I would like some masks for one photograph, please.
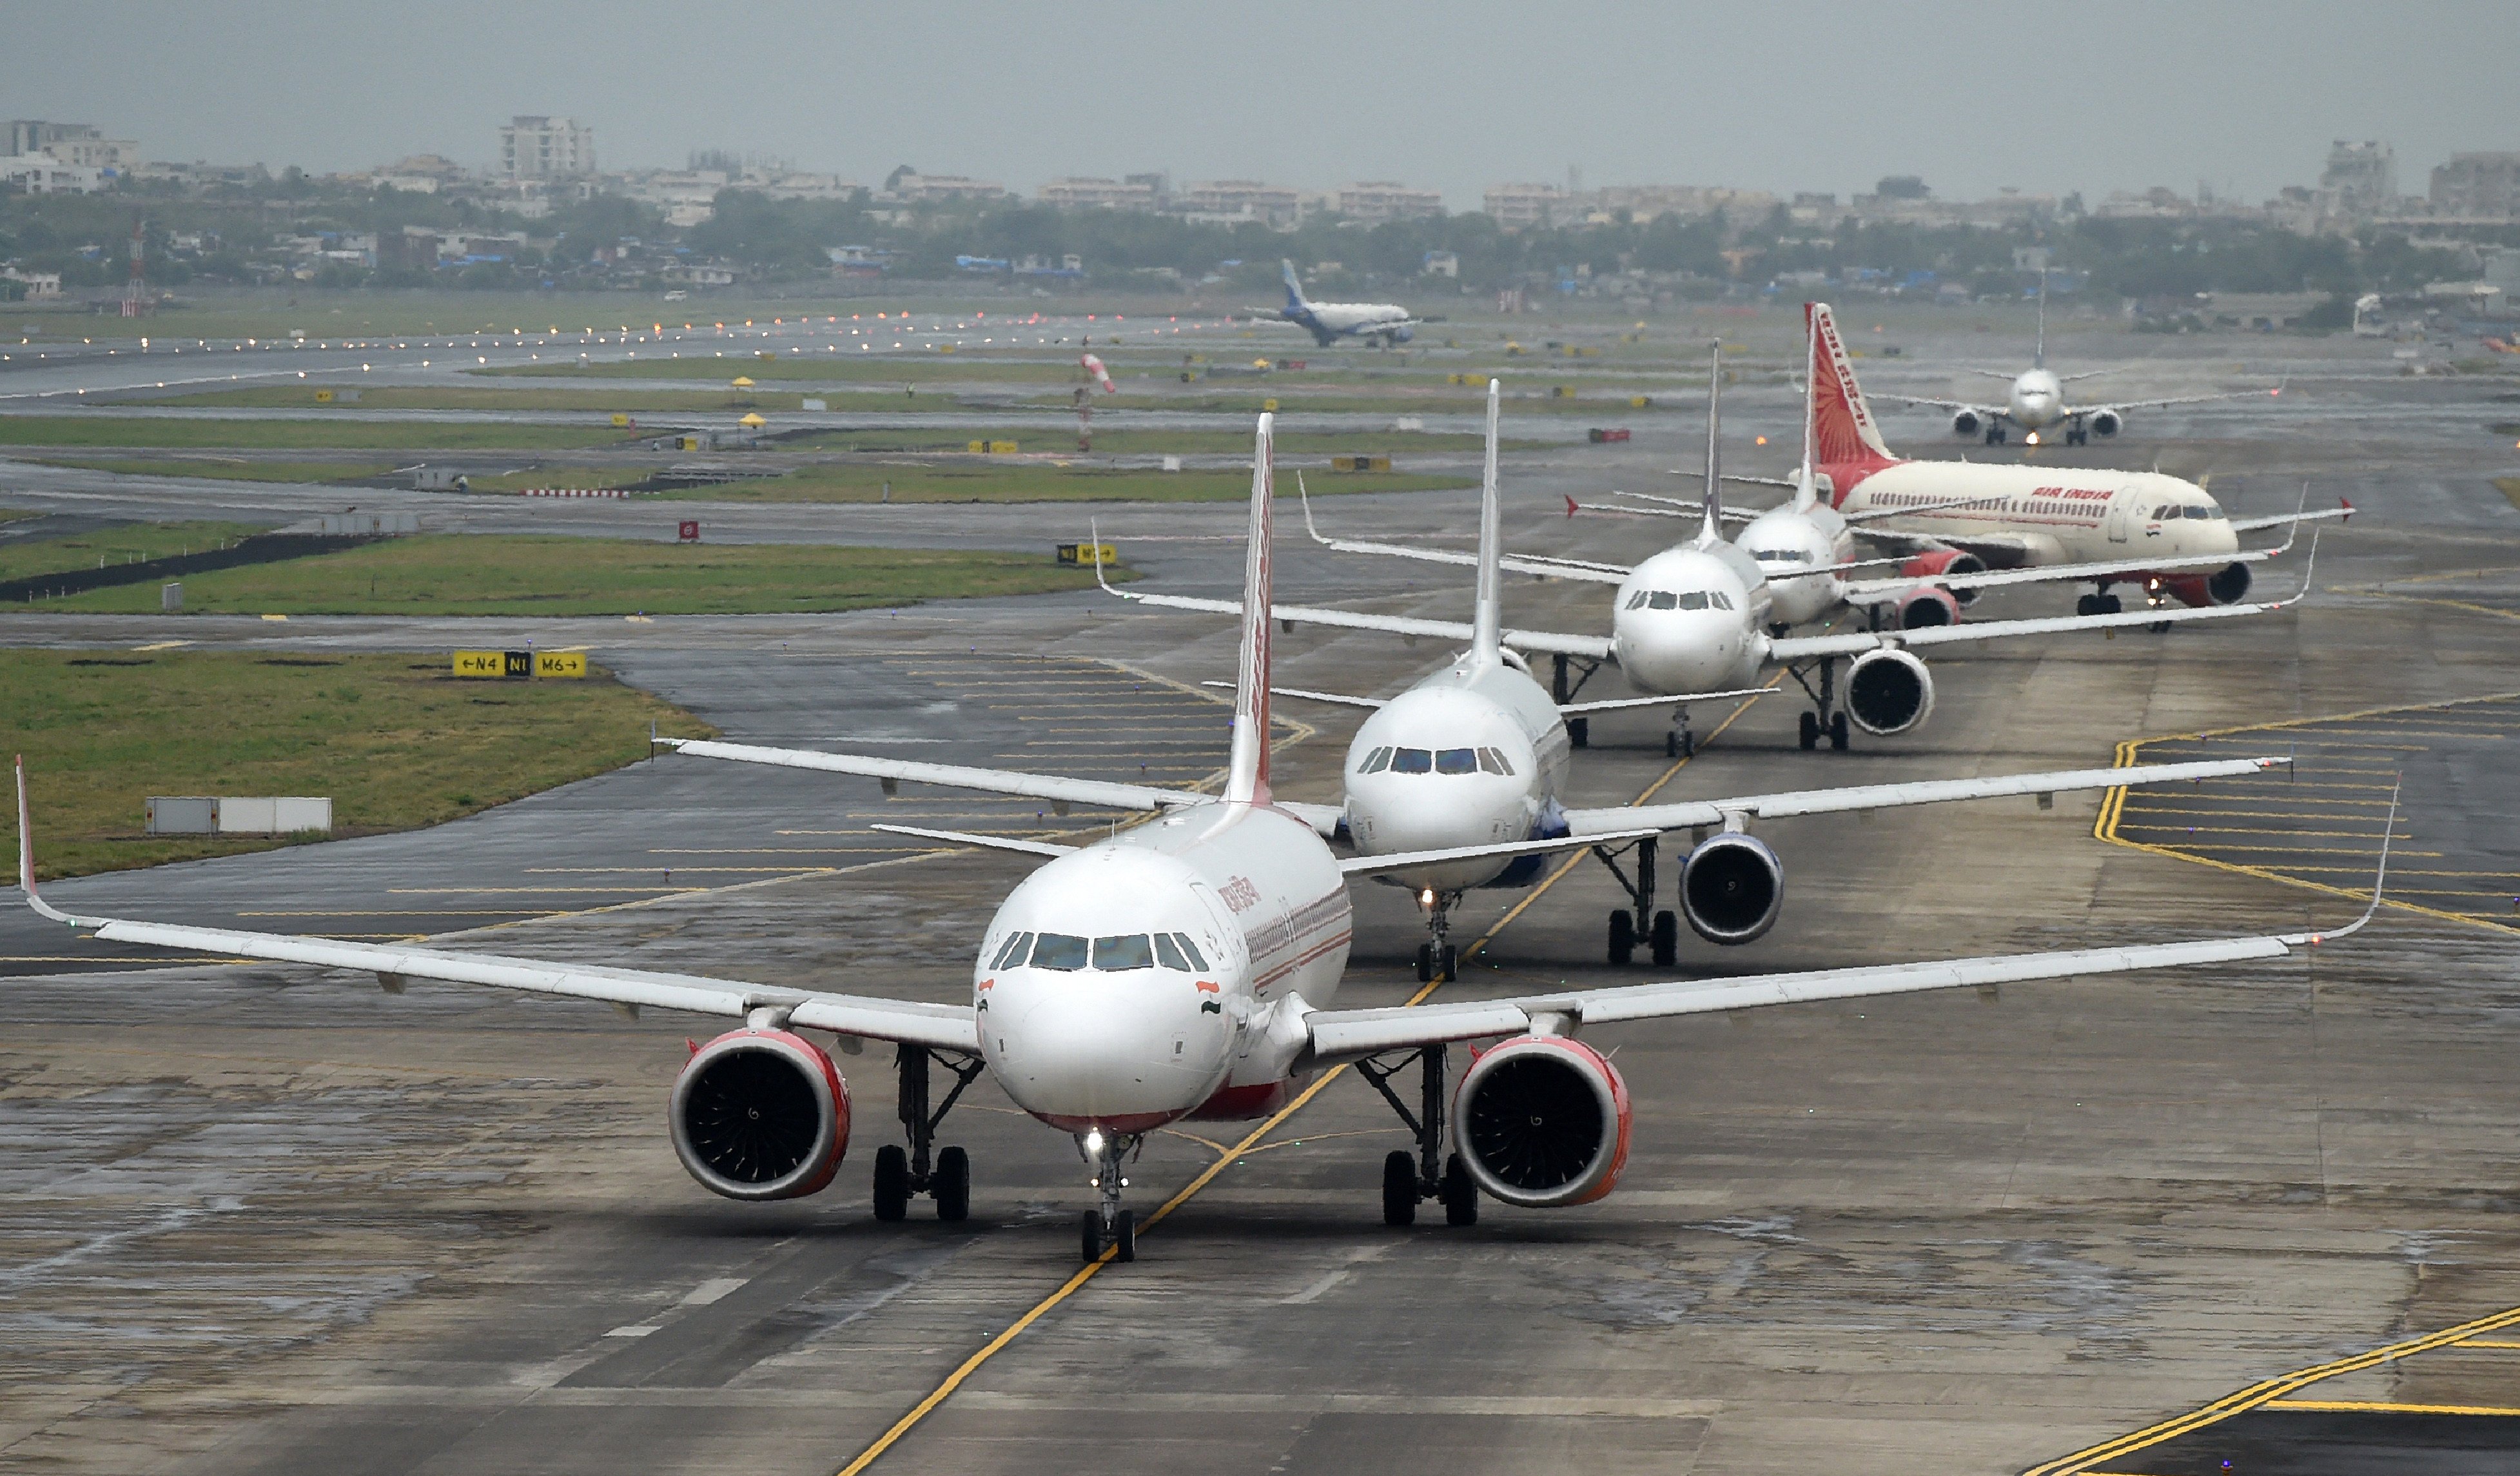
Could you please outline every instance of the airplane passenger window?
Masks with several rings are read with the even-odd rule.
[[[1093,946],[1093,967],[1099,970],[1123,971],[1151,968],[1155,960],[1146,934],[1096,938]]]
[[[1031,943],[1032,935],[1027,932],[1018,931],[1011,937],[1001,948],[989,966],[992,970],[1003,969],[1010,966],[1011,962],[1020,957]]]
[[[1436,773],[1448,775],[1467,774],[1477,771],[1478,765],[1474,751],[1468,748],[1438,751],[1435,757]]]
[[[1392,772],[1424,774],[1431,771],[1433,756],[1427,749],[1399,748],[1394,750],[1390,767]]]
[[[1677,603],[1680,609],[1698,610],[1707,608],[1709,603],[1708,595],[1702,591],[1690,591],[1679,595]]]
[[[1368,757],[1359,769],[1360,774],[1370,774],[1382,771],[1388,765],[1392,751],[1388,746],[1375,748]]]
[[[1195,971],[1200,972],[1208,972],[1209,965],[1192,941],[1187,934],[1177,934],[1168,935],[1176,941]]]
[[[1164,967],[1178,971],[1188,972],[1192,970],[1175,940],[1175,935],[1159,933],[1151,937],[1158,962]]]
[[[1065,935],[1042,934],[1037,939],[1032,949],[1030,961],[1033,967],[1063,971],[1073,971],[1088,967],[1088,942],[1085,938]]]

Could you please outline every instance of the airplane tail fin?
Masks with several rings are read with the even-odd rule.
[[[1287,292],[1287,308],[1291,310],[1304,307],[1306,302],[1292,259],[1282,258],[1282,278]]]
[[[2038,294],[2037,330],[2034,350],[2034,368],[2045,369],[2045,310],[2048,298],[2047,274],[2043,266]]]
[[[1498,380],[1490,378],[1487,411],[1486,439],[1477,555],[1475,600],[1471,662],[1484,665],[1501,662],[1501,520],[1498,462],[1501,389]]]
[[[1230,804],[1264,805],[1269,802],[1272,563],[1274,477],[1274,414],[1260,415],[1256,431],[1237,691],[1225,800]]]
[[[1720,444],[1720,392],[1724,370],[1722,362],[1722,346],[1720,338],[1711,348],[1705,483],[1703,493],[1703,522],[1695,541],[1697,547],[1706,548],[1723,541]]]
[[[1810,432],[1820,465],[1863,464],[1887,465],[1897,460],[1885,444],[1853,373],[1851,363],[1826,303],[1806,303],[1811,377],[1808,382]]]

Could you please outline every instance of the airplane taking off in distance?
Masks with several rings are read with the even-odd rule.
[[[1807,457],[1820,490],[1840,516],[1868,523],[1868,536],[1905,541],[1918,555],[1901,573],[1958,590],[2012,581],[1988,571],[2046,570],[2042,577],[2095,584],[2079,606],[2082,615],[2117,615],[2122,608],[2110,585],[2123,582],[2142,589],[2155,606],[2170,598],[2191,607],[2234,604],[2247,596],[2252,582],[2247,561],[2236,557],[2239,532],[2352,515],[2353,507],[2233,520],[2201,485],[2162,473],[2011,464],[1903,460],[1888,449],[1856,377],[1827,303],[1808,302]]]
[[[1019,1109],[1073,1140],[1097,1202],[1078,1219],[1085,1261],[1136,1259],[1136,1218],[1123,1204],[1130,1164],[1149,1131],[1188,1118],[1247,1119],[1272,1113],[1322,1068],[1349,1061],[1400,1110],[1417,1142],[1384,1160],[1381,1204],[1387,1224],[1412,1223],[1422,1200],[1440,1200],[1450,1224],[1473,1223],[1483,1196],[1537,1210],[1592,1202],[1610,1192],[1631,1155],[1632,1101],[1611,1057],[1584,1037],[1623,1022],[1773,1005],[2280,956],[2357,929],[2236,937],[1692,982],[1681,981],[1366,1009],[1331,1009],[1347,958],[1352,915],[1343,878],[1381,865],[1339,860],[1310,817],[1275,801],[1270,788],[1271,422],[1259,422],[1230,759],[1222,795],[1163,790],[1159,817],[1088,846],[925,832],[1046,860],[1008,894],[975,943],[968,1004],[908,1000],[419,946],[200,927],[66,912],[37,892],[26,772],[17,765],[21,888],[38,915],[104,940],[371,973],[390,994],[432,979],[730,1018],[742,1023],[690,1052],[667,1097],[667,1129],[685,1170],[707,1190],[742,1202],[815,1194],[834,1180],[851,1135],[850,1092],[824,1040],[854,1056],[868,1039],[893,1042],[908,1148],[888,1143],[874,1156],[876,1218],[902,1220],[913,1192],[932,1194],[941,1221],[968,1216],[971,1164],[959,1147],[928,1156],[934,1133],[969,1084],[987,1072]],[[1109,804],[1116,787],[1048,776],[1018,776],[1044,794]],[[1420,1110],[1412,1115],[1385,1084],[1414,1063],[1421,1073]],[[1447,1046],[1495,1039],[1453,1084]],[[931,1063],[957,1079],[941,1104],[930,1106]]]
[[[1285,305],[1277,309],[1249,309],[1251,317],[1294,324],[1309,332],[1320,346],[1329,347],[1345,337],[1385,347],[1412,341],[1415,326],[1437,320],[1415,316],[1398,304],[1315,302],[1306,299],[1292,260],[1282,260],[1282,274],[1287,295]]]
[[[2049,429],[2063,423],[2063,442],[2070,446],[2085,445],[2092,434],[2111,438],[2122,429],[2129,411],[2280,394],[2281,385],[2266,391],[2242,391],[2211,394],[2069,404],[2062,386],[2115,371],[2103,370],[2059,376],[2045,365],[2046,284],[2043,276],[2039,297],[2039,316],[2032,367],[2017,374],[1975,368],[1970,373],[2010,381],[2006,400],[1999,406],[1976,402],[1886,394],[1880,397],[1901,403],[1949,410],[1953,435],[1965,438],[1983,434],[1986,445],[2003,444],[2012,429],[2023,431],[2027,444],[2037,446]]]

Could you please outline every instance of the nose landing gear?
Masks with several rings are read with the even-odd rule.
[[[1427,913],[1428,942],[1419,946],[1416,959],[1416,977],[1421,983],[1454,981],[1457,977],[1458,953],[1449,943],[1449,912],[1459,901],[1461,893],[1438,893],[1428,889],[1419,893],[1419,904]]]
[[[1096,1130],[1078,1137],[1079,1155],[1095,1168],[1091,1185],[1098,1190],[1099,1208],[1083,1212],[1080,1222],[1082,1261],[1092,1264],[1109,1250],[1115,1263],[1135,1262],[1135,1215],[1120,1206],[1121,1193],[1128,1183],[1122,1172],[1123,1163],[1142,1147],[1143,1137],[1137,1134],[1104,1134]]]
[[[1688,706],[1682,705],[1674,710],[1671,731],[1666,735],[1666,758],[1694,758],[1694,736],[1690,725]]]
[[[930,1156],[934,1133],[963,1092],[985,1067],[982,1059],[905,1043],[897,1047],[898,1114],[910,1139],[910,1148],[888,1144],[877,1151],[872,1197],[877,1220],[895,1222],[905,1219],[909,1202],[916,1194],[932,1194],[941,1222],[958,1222],[968,1219],[969,1194],[969,1160],[963,1147],[948,1146]],[[942,1104],[929,1111],[928,1067],[932,1060],[957,1079]]]
[[[1414,1224],[1419,1202],[1432,1198],[1444,1204],[1447,1225],[1474,1225],[1478,1217],[1478,1192],[1458,1153],[1443,1154],[1447,1047],[1440,1042],[1409,1052],[1385,1064],[1383,1057],[1359,1060],[1357,1072],[1383,1096],[1417,1140],[1417,1153],[1397,1149],[1385,1157],[1382,1179],[1382,1210],[1385,1223],[1399,1228]],[[1419,1110],[1414,1114],[1387,1083],[1414,1061],[1421,1068]]]

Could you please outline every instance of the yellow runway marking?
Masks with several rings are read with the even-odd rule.
[[[2520,1350],[2520,1342],[2480,1339],[2470,1339],[2460,1342],[2457,1347],[2502,1350]]]
[[[968,1378],[1019,1335],[1113,1263],[1114,1250],[1106,1249],[1099,1259],[1081,1268],[966,1360],[935,1388],[835,1475],[859,1476],[962,1387]],[[1209,1184],[1224,1169],[1248,1153],[1350,1068],[1335,1066],[1223,1154],[1148,1217],[1139,1230],[1149,1230]],[[1585,853],[1574,853],[1459,955],[1465,960],[1475,955],[1576,865]],[[1630,804],[1636,806],[1646,803],[1691,761],[1682,757]],[[1708,733],[1707,742],[1721,735],[1749,706],[1744,702]],[[1402,1007],[1419,1005],[1442,985],[1438,980],[1420,987]],[[1773,686],[1782,679],[1781,672],[1767,684]]]
[[[2520,1408],[2510,1407],[2403,1404],[2378,1402],[2295,1400],[2270,1400],[2261,1407],[2273,1408],[2329,1411],[2359,1411],[2457,1415],[2520,1416]]]
[[[2479,1335],[2520,1324],[2520,1308],[2513,1308],[2428,1335],[2389,1345],[2260,1382],[2194,1410],[2030,1469],[2023,1476],[2084,1476],[2092,1466],[2124,1457],[2282,1399],[2323,1379],[2459,1344]]]

